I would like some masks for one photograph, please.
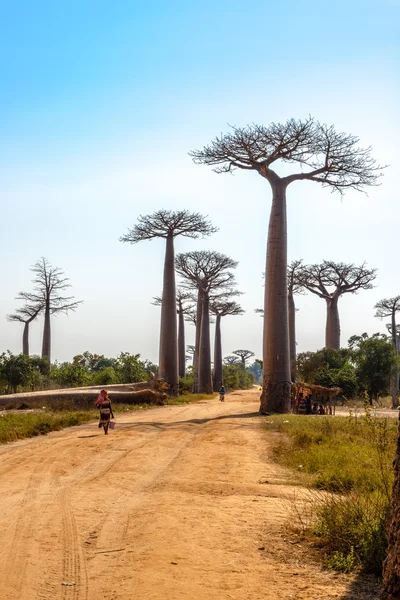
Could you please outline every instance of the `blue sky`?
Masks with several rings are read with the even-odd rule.
[[[246,315],[227,319],[224,325],[224,354],[242,346],[261,354],[261,320],[252,310],[262,304],[261,273],[264,267],[270,192],[267,183],[254,173],[239,172],[233,177],[213,174],[208,168],[193,165],[187,152],[205,144],[231,124],[264,123],[311,115],[344,131],[358,135],[363,146],[371,145],[378,162],[389,165],[380,187],[370,190],[368,197],[351,191],[342,199],[315,184],[297,183],[288,190],[289,257],[315,262],[325,259],[368,264],[379,269],[376,289],[343,299],[341,307],[343,342],[354,332],[384,330],[384,325],[373,317],[373,305],[379,298],[400,294],[397,282],[398,187],[395,175],[399,159],[399,29],[400,5],[399,0],[316,2],[206,2],[43,2],[0,3],[0,193],[2,200],[1,254],[3,258],[3,292],[0,298],[0,315],[16,309],[15,293],[31,286],[29,267],[42,255],[67,272],[77,298],[85,301],[76,313],[54,320],[53,357],[63,361],[86,349],[115,356],[120,350],[137,352],[157,362],[159,310],[149,302],[161,289],[163,246],[161,240],[130,247],[117,241],[140,214],[161,208],[186,208],[208,214],[221,231],[208,240],[177,240],[177,251],[204,248],[220,250],[240,261],[237,275]],[[318,298],[305,296],[298,299],[298,350],[313,349],[323,346],[324,305]],[[0,320],[0,350],[20,351],[21,335],[19,325]],[[32,352],[40,352],[41,320],[33,326]],[[188,326],[188,344],[194,333]]]

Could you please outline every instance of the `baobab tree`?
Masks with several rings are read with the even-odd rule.
[[[287,290],[287,239],[286,190],[291,183],[304,180],[317,182],[341,193],[348,189],[361,190],[368,186],[376,185],[381,171],[371,156],[371,148],[358,148],[358,139],[354,136],[336,132],[334,127],[321,124],[310,117],[304,121],[291,119],[284,123],[273,123],[268,126],[253,125],[242,128],[232,128],[231,132],[216,138],[208,146],[190,153],[195,163],[212,166],[217,173],[229,173],[237,169],[256,171],[269,182],[272,192],[272,203],[267,241],[263,365],[263,391],[261,397],[260,412],[288,412],[290,408],[290,365]],[[277,161],[300,164],[302,169],[283,178],[272,167]]]
[[[367,269],[364,262],[360,267],[353,264],[337,263],[331,261],[324,261],[320,264],[302,266],[298,274],[298,279],[305,289],[325,300],[327,308],[327,318],[326,323],[325,346],[327,348],[340,349],[340,322],[338,306],[338,301],[343,294],[350,293],[355,294],[361,289],[367,290],[374,288],[372,283],[376,277],[376,269]]]
[[[243,368],[245,368],[246,364],[246,360],[254,356],[255,356],[254,352],[247,350],[240,349],[232,352],[232,354],[239,357]]]
[[[166,250],[165,254],[161,314],[159,357],[159,376],[169,384],[171,395],[178,395],[178,348],[177,325],[176,295],[174,238],[179,236],[195,239],[201,236],[208,236],[217,230],[205,216],[185,210],[179,211],[159,210],[150,215],[139,215],[137,224],[122,237],[120,241],[135,244],[141,241],[161,238],[166,240]]]
[[[189,356],[189,358],[192,357],[192,364],[194,365],[195,350],[195,346],[193,345],[187,345],[187,353]]]
[[[24,323],[23,335],[22,342],[22,354],[29,356],[29,333],[30,325],[37,317],[43,309],[43,305],[40,304],[34,305],[27,304],[21,308],[17,309],[14,314],[7,315],[7,320],[11,322],[19,322]]]
[[[225,357],[224,356],[223,363],[226,365],[232,365],[236,364],[237,365],[241,362],[239,358],[239,357],[233,355],[229,355]]]
[[[289,346],[292,380],[295,369],[296,361],[296,328],[295,324],[296,316],[296,310],[294,296],[300,294],[304,294],[304,287],[298,277],[302,264],[302,260],[295,260],[290,263],[287,270],[288,300],[288,316],[289,338]],[[255,309],[255,312],[264,316],[264,309]]]
[[[184,378],[186,374],[186,363],[185,340],[185,314],[189,313],[192,309],[192,305],[188,305],[187,301],[192,299],[191,294],[177,287],[176,298],[178,321],[178,376]],[[161,306],[162,304],[162,297],[160,296],[154,298],[154,305]]]
[[[62,296],[61,293],[70,287],[69,278],[64,277],[64,272],[60,269],[51,265],[47,258],[43,257],[35,263],[31,269],[35,276],[33,280],[34,286],[34,292],[31,293],[21,292],[17,298],[23,300],[30,306],[41,306],[44,313],[44,324],[42,348],[42,358],[47,360],[48,369],[51,361],[51,315],[56,315],[60,313],[66,314],[70,311],[74,311],[83,301],[75,301],[73,296]]]
[[[388,529],[388,541],[387,556],[383,564],[383,585],[380,600],[398,600],[400,597],[400,565],[399,561],[400,549],[400,435],[398,435],[397,440],[396,455],[394,463],[394,468],[395,476],[392,494],[390,519]]]
[[[234,276],[229,270],[237,267],[238,263],[226,255],[213,251],[196,251],[178,254],[176,258],[176,270],[188,283],[191,288],[195,287],[198,291],[196,325],[194,380],[194,391],[202,393],[212,393],[211,364],[210,326],[210,295],[216,290],[225,293],[234,286]]]
[[[244,314],[244,311],[238,302],[218,299],[210,301],[210,311],[216,318],[214,350],[214,362],[213,385],[213,390],[218,392],[223,384],[223,373],[222,350],[221,327],[221,318],[230,315],[235,316]]]
[[[396,321],[396,313],[400,311],[400,295],[392,298],[383,299],[375,305],[376,312],[375,316],[381,319],[387,318],[391,319],[388,328],[392,338],[397,355],[399,353],[398,338],[398,327]],[[398,404],[399,384],[399,371],[397,363],[393,369],[391,385],[392,408],[397,408]]]

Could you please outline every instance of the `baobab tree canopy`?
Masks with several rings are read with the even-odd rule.
[[[240,349],[239,349],[234,351],[233,350],[232,354],[238,356],[240,359],[243,365],[245,365],[247,359],[252,357],[255,355],[254,352],[248,350]]]
[[[352,135],[336,132],[335,127],[322,124],[310,117],[304,121],[291,119],[283,123],[273,123],[267,126],[253,124],[242,128],[232,127],[232,131],[215,138],[209,146],[190,152],[195,163],[213,166],[216,173],[231,172],[237,168],[258,171],[263,177],[273,180],[275,174],[270,168],[272,164],[280,160],[284,162],[297,163],[309,167],[309,171],[296,173],[282,178],[286,185],[297,180],[312,180],[333,188],[342,193],[347,188],[362,190],[367,186],[376,185],[382,169],[371,156],[371,148],[358,148],[359,139]]]
[[[287,237],[286,190],[289,184],[295,181],[306,180],[318,182],[342,193],[347,189],[363,190],[367,186],[376,185],[382,168],[376,164],[370,153],[370,148],[360,148],[356,136],[336,132],[335,127],[322,124],[311,117],[303,121],[291,119],[283,123],[273,123],[268,126],[254,124],[243,128],[233,127],[230,132],[214,139],[210,145],[190,153],[195,163],[212,166],[217,173],[231,172],[236,169],[254,170],[268,181],[272,190],[272,202],[268,232],[264,310],[263,383],[260,412],[287,412],[290,408],[290,363],[287,292]],[[302,169],[283,178],[271,167],[278,161],[297,163]]]
[[[207,236],[217,231],[217,230],[206,217],[198,213],[192,213],[186,210],[176,211],[164,210],[160,210],[148,215],[139,215],[137,224],[119,239],[124,242],[135,243],[156,238],[167,238],[170,234],[174,237],[181,235],[195,239],[201,236]]]
[[[373,282],[376,277],[376,269],[367,269],[364,262],[360,267],[353,264],[337,263],[331,261],[324,261],[320,264],[303,266],[299,272],[298,277],[304,288],[324,299],[327,304],[327,314],[326,337],[325,344],[327,348],[340,348],[340,324],[338,308],[338,301],[341,295],[348,293],[356,293],[361,289],[367,290],[373,288]]]

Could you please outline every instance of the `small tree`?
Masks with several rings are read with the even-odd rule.
[[[341,193],[348,189],[363,190],[366,186],[376,185],[380,168],[371,157],[370,148],[364,149],[357,147],[358,139],[354,136],[336,132],[334,128],[321,124],[310,117],[304,121],[291,119],[284,123],[273,123],[268,126],[253,125],[242,128],[233,128],[231,132],[216,138],[211,144],[191,153],[194,163],[212,166],[217,173],[229,173],[236,169],[253,170],[267,180],[272,190],[272,201],[267,244],[263,363],[263,390],[261,398],[260,412],[289,412],[291,395],[287,289],[287,241],[286,190],[291,183],[304,180],[317,182]],[[272,167],[277,161],[297,164],[308,169],[282,177]]]
[[[343,294],[350,293],[355,294],[361,289],[367,290],[374,288],[372,283],[376,277],[376,269],[367,269],[364,263],[358,267],[352,264],[336,263],[329,261],[324,261],[320,264],[316,264],[307,266],[303,266],[298,274],[298,278],[305,289],[325,300],[327,308],[327,314],[325,344],[326,348],[332,348],[336,349],[340,348],[340,323],[338,307],[338,301]]]
[[[399,354],[396,315],[400,310],[400,295],[395,297],[381,300],[375,306],[376,312],[375,316],[381,319],[390,318],[389,329],[396,352],[396,354]],[[392,401],[392,408],[397,408],[398,404],[399,384],[399,372],[397,362],[392,373],[391,393]]]
[[[235,316],[244,314],[244,311],[239,304],[234,301],[220,300],[216,299],[211,301],[210,306],[210,312],[216,316],[215,338],[214,347],[214,362],[213,385],[214,392],[219,390],[223,384],[223,370],[222,351],[221,328],[221,321],[222,317],[230,315]]]
[[[26,304],[25,306],[16,310],[16,313],[7,316],[8,321],[13,322],[19,322],[24,323],[24,326],[22,342],[22,354],[29,356],[29,328],[30,324],[34,321],[42,310],[44,305],[32,305]]]
[[[356,372],[359,388],[367,392],[370,404],[372,405],[373,400],[377,401],[379,396],[387,394],[392,370],[397,360],[396,352],[391,340],[388,336],[378,333],[374,334],[370,337],[365,333],[360,336],[352,336],[349,340],[349,346],[353,352],[352,356],[353,360],[356,365]]]
[[[211,364],[210,323],[210,300],[211,294],[220,293],[224,295],[234,286],[234,275],[228,270],[236,267],[238,263],[226,255],[213,251],[196,251],[177,255],[176,261],[176,270],[188,283],[189,288],[196,287],[198,291],[196,329],[194,377],[194,391],[202,393],[212,393]]]
[[[247,350],[240,349],[232,352],[232,354],[237,356],[240,358],[243,368],[245,368],[246,364],[246,360],[254,356],[255,356],[254,352]]]
[[[64,276],[64,272],[60,269],[51,265],[47,258],[43,257],[30,269],[36,275],[33,280],[34,286],[34,293],[21,292],[17,298],[26,301],[27,305],[34,306],[41,306],[44,313],[44,325],[42,349],[42,358],[46,359],[50,366],[51,358],[51,315],[56,315],[60,313],[66,314],[70,311],[74,311],[83,301],[75,301],[73,296],[63,296],[62,292],[66,289],[70,288],[69,279]]]
[[[175,261],[174,240],[178,235],[195,239],[201,236],[205,237],[216,231],[207,218],[197,213],[191,213],[187,210],[177,211],[160,210],[146,216],[139,216],[137,224],[128,233],[121,237],[120,241],[134,244],[146,240],[161,238],[166,240],[166,245],[161,312],[159,371],[159,376],[167,381],[170,386],[171,395],[178,395],[178,349],[176,304]]]

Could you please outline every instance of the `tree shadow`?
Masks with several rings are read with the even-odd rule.
[[[380,591],[381,591],[382,582],[381,578],[373,575],[369,575],[364,573],[359,573],[352,582],[344,595],[340,597],[340,600],[379,600]]]
[[[79,440],[80,439],[84,439],[97,437],[96,433],[91,435],[77,436]]]
[[[261,417],[260,413],[256,412],[249,413],[243,413],[224,415],[213,417],[198,419],[191,419],[179,421],[164,422],[150,421],[142,422],[144,421],[137,421],[117,423],[118,428],[121,428],[125,426],[133,426],[136,428],[146,427],[166,430],[188,425],[199,425],[231,419],[250,419],[256,417]],[[240,427],[251,427],[258,426],[258,424],[244,423]]]

